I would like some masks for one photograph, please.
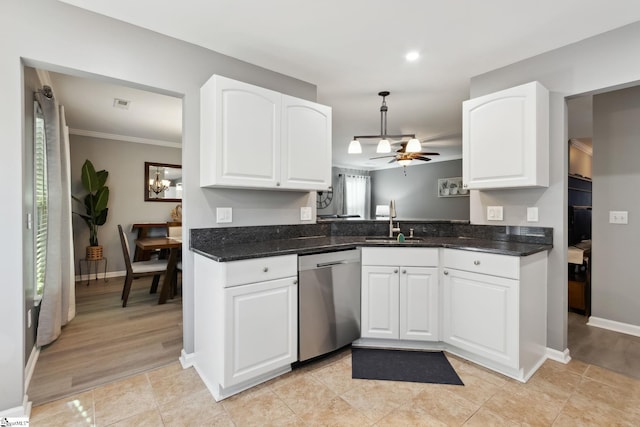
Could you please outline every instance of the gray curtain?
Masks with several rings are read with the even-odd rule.
[[[46,142],[48,199],[47,240],[47,256],[44,288],[39,315],[36,344],[41,347],[52,342],[61,334],[61,327],[75,317],[75,291],[73,257],[73,245],[71,221],[70,168],[68,129],[64,120],[64,109],[58,105],[49,89],[46,97],[42,90],[35,94],[37,100],[40,104],[44,115]]]
[[[346,207],[345,198],[345,175],[342,173],[338,175],[338,179],[336,187],[334,190],[334,200],[336,203],[336,214],[339,215],[345,214],[345,205]]]

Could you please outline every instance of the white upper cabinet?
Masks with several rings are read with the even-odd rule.
[[[307,189],[311,190],[320,189],[327,189],[331,184],[331,147],[332,111],[330,107],[282,94],[281,177],[281,184],[284,188]]]
[[[463,103],[463,187],[470,189],[487,189],[537,187],[547,187],[549,180],[549,97],[547,89],[536,81],[523,85],[468,100]]]
[[[201,87],[201,135],[200,182],[202,186],[234,187],[303,190],[327,189],[330,185],[331,163],[331,108],[292,97],[270,90],[220,76],[214,75]]]

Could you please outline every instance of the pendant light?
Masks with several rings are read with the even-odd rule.
[[[171,182],[166,179],[160,179],[160,172],[158,168],[156,168],[155,179],[149,179],[149,190],[157,195],[165,191],[169,188]]]
[[[391,93],[388,91],[382,91],[377,94],[382,97],[382,104],[380,108],[380,126],[381,130],[379,135],[370,135],[354,136],[348,147],[348,154],[356,154],[363,153],[359,139],[379,139],[379,140],[376,150],[377,153],[391,153],[391,144],[389,139],[398,139],[409,138],[405,152],[420,152],[422,148],[420,142],[415,136],[415,134],[387,135],[387,114],[388,108],[386,104],[386,98]]]

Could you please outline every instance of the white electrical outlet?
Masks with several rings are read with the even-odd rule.
[[[609,223],[616,224],[628,224],[628,211],[610,211],[609,214]]]
[[[300,210],[300,220],[303,221],[308,221],[312,220],[312,208],[310,207],[301,207]]]
[[[530,222],[537,222],[539,221],[538,212],[538,207],[528,207],[527,210],[527,221]]]
[[[216,208],[216,213],[217,223],[231,223],[232,221],[232,208],[230,207],[218,207],[220,208]]]
[[[501,206],[488,206],[487,209],[487,220],[492,221],[502,221],[503,219],[503,207]]]

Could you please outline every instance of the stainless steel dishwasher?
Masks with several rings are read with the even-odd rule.
[[[310,255],[298,256],[299,276],[299,308],[298,351],[299,361],[304,361],[327,353],[349,344],[360,337],[361,304],[360,300],[361,276],[361,257],[359,249],[348,250]]]

